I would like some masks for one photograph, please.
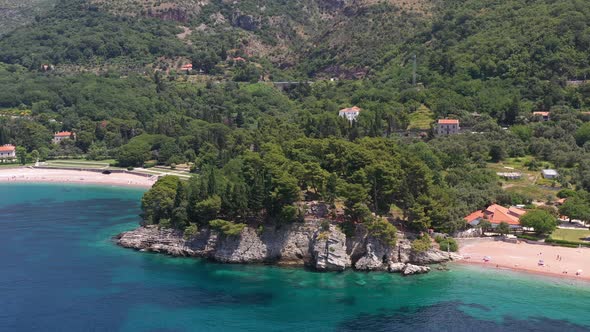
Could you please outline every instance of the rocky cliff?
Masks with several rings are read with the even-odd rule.
[[[360,225],[353,236],[348,237],[332,224],[328,229],[323,229],[316,223],[286,225],[281,227],[267,227],[261,232],[247,226],[239,236],[226,236],[212,229],[203,229],[193,237],[185,239],[181,232],[168,229],[160,229],[156,226],[145,226],[117,235],[116,243],[122,246],[143,251],[163,253],[175,256],[188,256],[205,258],[224,263],[258,263],[307,266],[319,271],[342,271],[348,268],[365,271],[382,271],[399,272],[405,275],[428,272],[429,268],[420,265],[440,263],[461,258],[458,254],[451,254],[435,249],[419,253],[412,251],[410,241],[399,232],[397,245],[393,247],[384,244],[377,238],[373,237]]]

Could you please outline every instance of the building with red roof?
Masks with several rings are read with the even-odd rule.
[[[360,107],[354,106],[353,107],[341,109],[339,112],[339,116],[347,119],[351,122],[356,121],[361,111]]]
[[[186,71],[191,71],[193,69],[193,65],[191,64],[186,64],[182,66],[181,69],[181,70]]]
[[[13,145],[9,144],[5,144],[5,145],[0,146],[0,160],[8,160],[16,158],[16,147]]]
[[[55,144],[57,144],[66,139],[74,139],[76,138],[76,134],[72,132],[68,131],[62,131],[60,132],[56,132],[52,141]]]
[[[507,208],[497,204],[493,204],[483,210],[477,211],[472,213],[464,218],[465,221],[472,226],[476,226],[483,220],[488,220],[492,225],[492,227],[496,227],[498,225],[503,222],[507,223],[511,228],[520,228],[520,217],[526,213],[526,211],[522,209],[512,206],[514,207]]]
[[[542,111],[536,111],[538,112],[533,112],[533,117],[538,118],[536,119],[540,119],[543,121],[549,121],[550,119],[550,112]]]
[[[459,133],[460,129],[460,123],[458,119],[439,119],[437,124],[436,133],[439,135],[448,135],[455,134]]]

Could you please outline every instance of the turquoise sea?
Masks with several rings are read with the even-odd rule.
[[[65,185],[0,184],[0,331],[336,331],[590,331],[590,284],[571,280],[563,280],[460,266],[453,266],[451,271],[406,278],[386,273],[317,273],[301,269],[264,266],[223,265],[190,258],[174,258],[119,248],[111,239],[119,232],[137,227],[141,191],[136,189]]]

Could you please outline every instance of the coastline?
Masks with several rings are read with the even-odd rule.
[[[497,264],[493,264],[481,262],[478,262],[463,260],[453,262],[450,264],[457,264],[466,266],[470,266],[480,268],[486,270],[496,270],[500,272],[513,272],[530,275],[552,278],[558,280],[569,280],[582,282],[590,284],[590,276],[577,276],[568,274],[568,275],[557,273],[553,273],[545,271],[514,267]]]
[[[557,278],[590,282],[590,249],[585,248],[579,249],[554,246],[529,244],[522,242],[514,244],[501,241],[495,241],[490,238],[479,238],[475,239],[460,239],[460,253],[465,258],[455,263],[490,269],[504,270]],[[483,260],[484,256],[490,257],[488,263]],[[541,260],[545,263],[542,267],[537,263]],[[581,275],[576,275],[577,270],[582,270]],[[558,254],[562,259],[557,259]]]
[[[580,249],[528,244],[523,242],[516,244],[508,243],[487,238],[479,238],[475,239],[460,239],[460,253],[465,258],[452,262],[457,264],[475,266],[482,268],[517,272],[555,278],[590,282],[590,249]],[[108,175],[97,172],[57,169],[41,169],[21,167],[13,168],[0,168],[0,183],[34,183],[91,185],[125,187],[149,189],[157,179],[128,173],[113,173]],[[546,266],[537,265],[538,259],[544,259]],[[491,260],[487,263],[483,261],[483,256],[490,256]],[[558,254],[565,258],[563,262],[555,259]],[[582,270],[581,275],[575,276],[576,270]]]
[[[18,167],[14,168],[0,168],[0,184],[5,183],[27,183],[82,184],[139,188],[147,189],[151,187],[157,178],[150,178],[128,173],[121,173],[103,174],[99,172],[84,171],[76,170],[28,168],[24,167]]]

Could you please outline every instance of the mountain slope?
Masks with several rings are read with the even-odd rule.
[[[137,52],[146,55],[142,60],[154,62],[157,57],[174,58],[188,56],[194,58],[212,57],[217,62],[225,60],[225,54],[248,57],[259,63],[269,62],[267,67],[282,68],[297,68],[311,75],[323,72],[347,76],[358,71],[367,73],[366,66],[375,64],[392,46],[409,39],[417,26],[423,29],[427,21],[426,9],[431,7],[429,0],[409,2],[380,2],[367,0],[359,1],[322,1],[316,0],[282,1],[258,0],[195,2],[179,0],[154,3],[148,2],[95,0],[65,0],[60,2],[57,8],[35,23],[12,33],[1,40],[0,45],[6,51],[0,51],[0,61],[34,67],[40,62],[94,65],[107,61],[127,63],[126,57],[137,63]],[[162,45],[156,45],[157,50],[124,51],[104,52],[91,40],[106,35],[102,42],[107,43],[112,40],[111,31],[116,31],[117,48],[135,44],[139,40],[151,40],[150,34],[157,38]],[[71,54],[62,54],[65,47]],[[172,33],[177,34],[179,38],[173,38]],[[154,18],[161,19],[159,25]],[[367,56],[367,49],[373,54]]]
[[[139,68],[149,66],[166,68],[172,64],[189,60],[209,74],[222,75],[226,57],[244,57],[262,69],[264,73],[288,78],[321,77],[358,78],[381,73],[389,78],[403,76],[408,83],[411,56],[417,54],[419,80],[426,85],[449,85],[448,79],[474,80],[507,79],[507,85],[532,85],[531,81],[561,80],[587,77],[590,73],[590,8],[581,0],[566,0],[555,2],[540,0],[509,0],[505,1],[455,0],[378,1],[372,0],[299,0],[293,1],[247,0],[236,1],[214,0],[193,1],[183,0],[155,1],[62,0],[56,9],[29,25],[0,38],[0,61],[36,68],[41,63],[81,65],[87,67],[99,66],[106,63],[124,67],[135,66]]]
[[[51,9],[57,0],[0,0],[0,35],[7,33],[20,26],[28,24],[34,20],[36,16],[44,13]]]

